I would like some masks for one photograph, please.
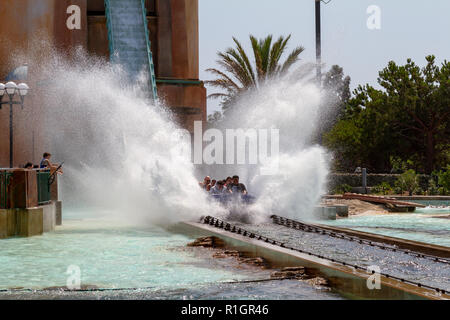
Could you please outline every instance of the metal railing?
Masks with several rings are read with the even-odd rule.
[[[50,202],[51,199],[50,184],[49,180],[51,175],[49,170],[45,170],[47,171],[37,171],[37,178],[38,204],[41,205]]]
[[[149,36],[148,24],[147,17],[147,10],[145,4],[145,0],[133,0],[139,2],[139,6],[141,11],[142,11],[141,16],[136,16],[137,21],[143,19],[141,27],[144,29],[143,31],[145,46],[145,48],[140,48],[146,50],[146,59],[148,60],[149,74],[149,91],[154,102],[158,99],[157,92],[156,78],[152,52],[151,51],[151,44]],[[114,63],[116,60],[118,55],[117,54],[118,47],[115,42],[121,40],[116,38],[117,36],[114,32],[114,17],[113,13],[116,5],[121,2],[110,0],[104,0],[107,30],[108,36],[110,59]]]
[[[12,172],[7,171],[3,170],[0,170],[0,209],[5,209],[7,208],[9,203],[8,202],[9,198],[8,195]]]

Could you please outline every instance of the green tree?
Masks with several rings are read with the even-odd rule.
[[[436,168],[436,154],[441,151],[437,147],[441,145],[448,147],[450,127],[450,63],[445,61],[440,68],[435,65],[435,56],[426,56],[427,64],[422,70],[409,58],[405,66],[397,66],[394,62],[390,62],[386,68],[380,72],[379,83],[385,90],[387,111],[391,113],[392,124],[400,137],[419,147],[418,153],[425,162],[426,173],[431,173]]]
[[[209,114],[208,117],[207,121],[213,123],[217,122],[222,120],[222,113],[218,111],[216,111],[212,114]]]
[[[343,68],[337,65],[333,65],[330,69],[324,76],[322,83],[322,91],[323,93],[321,105],[321,110],[323,110],[319,115],[319,119],[317,127],[317,132],[313,138],[314,142],[321,144],[323,143],[323,135],[331,130],[332,128],[342,116],[345,106],[350,98],[351,97],[350,86],[350,77],[344,75]]]
[[[355,91],[355,96],[349,100],[343,111],[340,119],[329,132],[324,135],[324,144],[334,151],[336,169],[348,171],[352,171],[357,167],[365,167],[374,172],[386,171],[390,163],[390,155],[396,151],[393,145],[385,142],[393,140],[392,131],[386,118],[386,114],[381,112],[373,107],[372,100],[376,101],[382,98],[381,93],[370,87],[366,91],[360,92]],[[361,86],[358,90],[362,90]]]
[[[286,37],[280,36],[274,43],[272,35],[259,40],[250,34],[250,39],[254,61],[251,64],[249,56],[245,51],[239,41],[233,37],[235,48],[229,48],[223,52],[218,52],[218,58],[217,63],[223,70],[212,68],[205,70],[210,72],[218,78],[210,81],[205,81],[206,84],[224,91],[208,95],[209,98],[220,98],[224,112],[241,94],[253,89],[257,89],[266,81],[272,79],[277,78],[287,73],[291,66],[299,60],[299,55],[305,50],[301,45],[293,49],[282,64],[280,61],[287,48],[291,35]]]
[[[343,73],[343,68],[337,65],[333,65],[330,69],[325,75],[323,81],[322,86],[326,93],[326,100],[332,102],[340,112],[348,102],[351,96],[350,88],[350,84],[351,78]]]
[[[444,190],[444,194],[446,194],[450,192],[450,165],[449,163],[445,169],[446,170],[441,170],[438,174],[438,183],[443,189]]]
[[[429,173],[438,167],[445,166],[449,151],[450,141],[450,62],[444,61],[440,67],[435,65],[435,56],[427,56],[427,66],[421,69],[409,58],[404,66],[398,66],[392,61],[379,74],[378,82],[383,89],[376,89],[370,85],[360,86],[354,91],[354,95],[348,102],[341,118],[335,126],[326,135],[326,145],[336,152],[338,159],[347,157],[347,166],[350,161],[354,165],[345,169],[350,169],[356,165],[368,167],[375,171],[389,171],[391,156],[399,157],[404,161],[412,159],[415,169]],[[350,137],[349,127],[356,138]],[[341,163],[340,167],[345,167],[346,163]]]
[[[216,111],[212,114],[209,114],[207,118],[207,128],[212,128],[216,127],[217,123],[221,122],[223,119],[223,115],[220,111]]]

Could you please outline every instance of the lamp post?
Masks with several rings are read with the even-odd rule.
[[[322,79],[321,72],[321,11],[320,5],[321,0],[315,0],[315,26],[316,54],[316,74],[318,85],[321,86],[321,77]]]
[[[9,104],[10,108],[10,168],[13,168],[13,105],[21,105],[22,109],[23,109],[24,100],[29,90],[28,84],[22,83],[18,85],[11,81],[5,84],[0,83],[0,110],[3,105]],[[20,98],[20,101],[15,100],[13,99],[17,92]],[[9,101],[2,101],[5,94],[8,100]]]
[[[316,76],[319,86],[321,86],[322,75],[321,66],[322,68],[321,45],[321,2],[325,3],[323,4],[327,4],[332,1],[330,0],[315,0],[315,31],[316,53]]]

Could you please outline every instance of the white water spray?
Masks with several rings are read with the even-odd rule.
[[[311,137],[316,131],[320,115],[327,111],[321,109],[321,92],[315,85],[310,82],[287,77],[278,81],[271,82],[240,100],[232,109],[225,120],[217,125],[222,130],[230,127],[246,129],[250,128],[259,129],[279,129],[280,142],[279,149],[279,169],[278,174],[271,176],[260,176],[254,167],[233,166],[244,182],[248,183],[250,192],[258,196],[258,200],[249,210],[255,222],[261,221],[273,214],[294,218],[309,219],[313,210],[326,190],[326,181],[328,173],[328,155],[322,147],[310,145]],[[231,175],[230,168],[226,168],[225,172],[215,171],[220,180],[222,176]]]
[[[43,79],[51,79],[45,99],[48,136],[50,143],[48,149],[56,159],[65,161],[65,172],[62,177],[62,196],[66,206],[77,207],[94,207],[97,213],[104,213],[139,223],[145,222],[166,224],[195,218],[222,210],[218,207],[210,205],[198,186],[192,163],[178,153],[184,142],[173,135],[177,127],[171,119],[171,115],[163,108],[148,104],[136,96],[141,96],[135,89],[124,86],[122,82],[126,77],[122,71],[107,64],[81,55],[81,59],[76,68],[60,61],[53,61],[52,66],[43,69],[42,73]]]
[[[203,215],[224,216],[227,212],[218,205],[208,201],[206,194],[199,189],[192,162],[180,155],[179,150],[186,147],[185,141],[177,140],[173,134],[178,128],[165,108],[147,104],[138,89],[129,88],[123,83],[127,77],[121,70],[103,61],[78,54],[75,68],[73,61],[68,63],[56,58],[49,64],[43,66],[39,74],[41,79],[47,79],[44,101],[46,112],[49,145],[47,150],[54,155],[55,160],[65,160],[65,173],[61,180],[63,199],[66,207],[95,208],[95,212],[125,218],[129,221],[167,224],[179,221],[196,219]],[[280,150],[279,175],[266,177],[255,176],[251,167],[241,167],[236,171],[248,185],[250,193],[257,195],[259,200],[250,209],[256,222],[274,213],[295,218],[308,216],[324,191],[328,169],[326,152],[320,147],[308,145],[309,139],[315,128],[319,112],[320,92],[314,85],[287,79],[265,86],[260,92],[251,94],[240,101],[223,126],[233,122],[233,128],[280,129]]]

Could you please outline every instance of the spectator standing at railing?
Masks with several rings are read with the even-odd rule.
[[[50,169],[50,170],[52,174],[55,170],[59,170],[57,172],[60,174],[64,173],[63,172],[61,168],[58,169],[58,165],[54,164],[53,164],[50,162],[51,154],[46,152],[43,155],[43,159],[41,160],[40,165],[39,167],[42,169]]]
[[[51,167],[51,163],[49,159],[50,159],[51,155],[50,153],[45,152],[39,166],[42,169],[49,168]]]

